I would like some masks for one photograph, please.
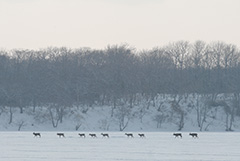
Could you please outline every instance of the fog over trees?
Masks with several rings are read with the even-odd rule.
[[[124,115],[118,116],[121,128],[124,129],[130,119],[129,112],[137,100],[137,95],[141,95],[144,98],[152,99],[159,94],[171,94],[175,99],[171,103],[179,120],[178,125],[180,131],[184,124],[184,117],[186,110],[182,108],[179,104],[183,96],[190,94],[197,94],[203,96],[199,99],[208,98],[208,105],[217,106],[216,104],[225,107],[229,120],[233,119],[233,115],[240,115],[239,99],[240,93],[240,50],[234,45],[223,42],[214,42],[208,44],[202,41],[197,41],[193,43],[186,41],[173,42],[166,46],[158,47],[149,50],[139,51],[127,45],[115,45],[109,46],[102,50],[86,48],[75,49],[50,47],[45,49],[35,50],[24,50],[0,51],[0,108],[7,109],[11,112],[17,108],[22,113],[25,108],[33,108],[33,112],[37,107],[48,107],[53,126],[57,126],[61,121],[66,108],[75,106],[76,107],[98,105],[110,105],[114,111],[120,105],[124,104],[129,106],[123,106],[115,111],[119,111]],[[223,102],[217,102],[213,100],[217,95],[222,94],[233,94],[234,97],[233,106],[228,105]],[[196,106],[194,107],[198,114],[198,122],[200,128],[204,122],[204,112],[209,109],[200,108]],[[155,116],[159,127],[163,118],[159,116]],[[56,120],[55,112],[58,115]]]

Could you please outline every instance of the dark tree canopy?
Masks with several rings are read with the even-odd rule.
[[[91,105],[95,103],[107,104],[113,102],[117,99],[130,98],[139,93],[147,95],[166,94],[197,93],[201,94],[222,93],[240,93],[240,54],[239,50],[236,46],[222,42],[216,42],[208,44],[202,41],[198,41],[192,44],[186,41],[177,41],[166,46],[138,52],[127,45],[119,45],[109,46],[103,50],[95,50],[87,48],[83,48],[75,50],[63,47],[61,48],[50,48],[38,50],[22,50],[0,51],[0,106],[7,106],[24,107],[51,104],[57,104],[65,107],[75,105],[84,104]]]

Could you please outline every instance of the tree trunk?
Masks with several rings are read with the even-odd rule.
[[[12,107],[10,107],[10,111],[9,124],[11,124],[13,119],[13,116]]]
[[[49,109],[51,120],[53,126],[55,129],[58,125],[59,121],[59,117],[58,116],[55,123],[55,119],[51,109]]]

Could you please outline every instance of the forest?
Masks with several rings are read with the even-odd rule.
[[[131,109],[133,107],[139,94],[143,98],[152,98],[152,100],[160,94],[165,94],[174,96],[193,94],[211,97],[212,105],[220,102],[214,102],[214,98],[219,94],[233,94],[237,102],[234,106],[234,110],[229,111],[235,115],[240,115],[240,51],[235,45],[222,42],[217,42],[207,43],[203,41],[198,41],[191,43],[187,41],[178,41],[167,44],[168,45],[140,51],[127,44],[119,45],[110,45],[103,49],[96,49],[86,48],[72,49],[65,47],[50,47],[38,50],[16,49],[10,51],[0,50],[0,107],[2,110],[8,108],[19,108],[21,114],[28,107],[33,107],[34,111],[38,107],[62,107],[57,109],[59,114],[63,108],[77,106],[108,105],[115,108],[125,99]],[[175,104],[179,102],[176,98]]]

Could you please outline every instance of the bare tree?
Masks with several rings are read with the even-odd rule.
[[[18,131],[20,131],[23,127],[27,125],[25,122],[26,121],[20,120],[22,121],[18,121],[16,124],[18,125]]]
[[[175,100],[171,101],[171,107],[173,111],[173,115],[176,114],[176,117],[174,117],[175,119],[178,118],[178,120],[174,121],[177,125],[178,126],[178,130],[180,131],[184,128],[185,120],[186,113],[184,109],[181,107],[180,102],[183,98],[182,95],[176,95],[175,94],[174,99]]]
[[[125,105],[120,105],[122,106],[118,106],[116,111],[115,116],[119,125],[119,130],[122,131],[128,126],[128,124],[132,117],[131,110],[130,108]]]

